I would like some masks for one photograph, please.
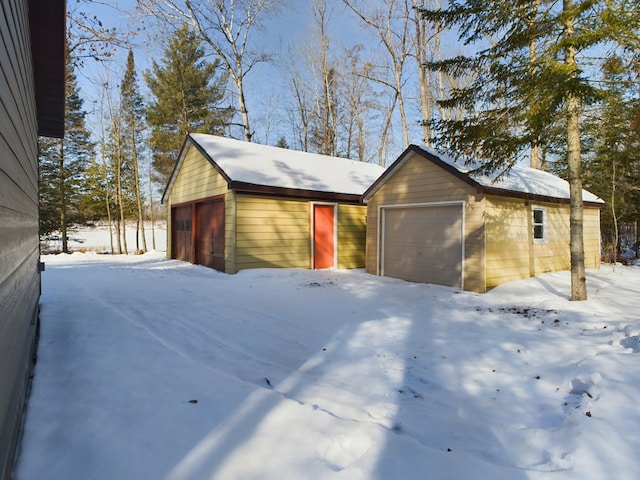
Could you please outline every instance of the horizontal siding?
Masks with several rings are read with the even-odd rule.
[[[366,207],[361,205],[338,205],[338,267],[347,269],[354,268],[364,268],[366,261],[365,253],[366,231]]]
[[[235,192],[227,190],[225,194],[225,273],[237,273],[236,258],[236,227],[235,223],[236,219],[236,196]]]
[[[275,198],[269,198],[246,195],[236,195],[236,269],[281,267],[286,268],[310,268],[309,202],[303,201]]]
[[[0,479],[8,479],[16,445],[35,340],[38,301],[40,292],[38,218],[38,175],[37,124],[27,16],[27,1],[1,0],[4,15],[0,16],[0,36],[3,46],[0,50]]]
[[[171,191],[169,203],[173,205],[224,194],[227,192],[227,184],[223,177],[219,174],[202,154],[195,147],[190,146],[186,154]]]
[[[482,200],[477,201],[475,189],[434,164],[418,155],[413,155],[385,183],[368,202],[367,207],[366,256],[366,271],[375,275],[378,270],[378,251],[377,246],[379,231],[378,206],[453,201],[465,201],[465,256],[464,260],[465,278],[465,289],[480,292],[485,291],[484,272],[484,224],[483,214],[484,208]]]
[[[569,205],[546,205],[532,204],[530,216],[534,216],[532,212],[533,207],[540,206],[544,207],[546,212],[545,225],[545,240],[541,242],[532,242],[533,267],[529,275],[533,276],[555,271],[566,270],[570,269],[570,246]],[[530,230],[532,235],[532,226]]]
[[[600,209],[594,208],[585,208],[583,219],[585,258],[585,268],[600,268],[601,249],[600,216]]]
[[[495,197],[488,197],[486,216],[487,220],[487,284],[489,288],[511,281],[550,272],[570,269],[570,244],[569,205],[542,203],[525,204],[524,200]],[[600,236],[599,217],[599,210],[594,208],[584,208],[585,267],[596,269],[599,265],[599,240]],[[532,209],[539,206],[545,208],[545,239],[540,242],[533,242]]]
[[[487,288],[491,288],[506,282],[529,277],[531,268],[530,264],[531,224],[530,214],[532,215],[530,208],[526,207],[524,200],[506,198],[502,197],[489,196],[486,200],[486,209],[485,213],[486,225],[486,272]]]

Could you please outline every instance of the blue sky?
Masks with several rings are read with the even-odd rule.
[[[259,64],[246,78],[246,95],[252,128],[256,131],[255,140],[261,143],[275,144],[282,135],[291,143],[288,126],[274,117],[287,115],[281,110],[288,97],[286,70],[281,67],[287,63],[286,55],[310,41],[312,18],[309,2],[293,1],[289,7],[270,17],[266,18],[262,29],[254,31],[252,38],[255,44],[274,54],[274,64]],[[153,40],[154,28],[148,20],[132,20],[130,15],[135,6],[135,0],[117,0],[106,4],[80,3],[79,10],[95,15],[107,26],[127,30],[144,25],[146,30],[133,38],[136,65],[142,91],[147,94],[141,72],[149,67],[153,59],[159,61],[162,57],[166,39]],[[332,38],[332,47],[338,52],[357,43],[363,43],[375,49],[377,42],[364,32],[356,20],[339,1],[329,2],[333,5],[330,20],[330,30]],[[99,109],[100,90],[94,86],[97,78],[104,79],[106,68],[97,61],[86,65],[77,73],[87,111]],[[126,49],[116,52],[115,60],[106,65],[111,72],[111,82],[115,83],[121,78],[126,57]],[[414,144],[421,142],[421,133],[416,120],[411,140]],[[413,101],[408,112],[410,119],[418,119],[417,102]],[[402,152],[403,146],[399,144],[389,155],[393,156]],[[89,124],[97,126],[98,116],[93,113]],[[78,4],[72,0],[69,4],[70,8]],[[398,133],[397,138],[401,144],[401,137]],[[239,132],[233,136],[240,137]]]

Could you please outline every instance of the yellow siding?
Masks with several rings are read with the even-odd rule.
[[[600,209],[596,208],[589,208],[585,207],[583,220],[585,257],[585,268],[599,268],[601,255],[600,237]]]
[[[418,155],[413,155],[404,164],[375,194],[369,201],[367,207],[366,262],[366,271],[373,274],[378,273],[378,254],[377,250],[379,218],[378,220],[378,206],[465,200],[465,254],[464,258],[465,290],[485,292],[484,273],[484,244],[483,201],[476,198],[475,189],[434,164]]]
[[[569,218],[569,205],[561,204],[527,202],[517,199],[489,196],[486,203],[486,259],[487,287],[491,288],[510,281],[550,272],[570,269]],[[599,209],[585,208],[584,214],[585,262],[586,268],[597,268],[599,264]],[[541,241],[533,241],[533,207],[543,207],[545,211],[545,239]]]
[[[236,258],[237,254],[236,227],[236,195],[234,191],[227,190],[225,194],[225,273],[236,273],[237,269]]]
[[[338,268],[365,268],[365,263],[366,222],[366,207],[359,205],[338,205]]]
[[[238,195],[236,202],[236,240],[237,244],[236,259],[236,270],[248,268],[282,267],[289,268],[310,268],[309,207],[309,202],[304,200],[293,200],[242,195]]]
[[[173,205],[227,193],[227,185],[224,179],[202,155],[195,147],[190,146],[187,152],[170,194],[169,203]]]
[[[487,288],[491,288],[503,283],[517,279],[528,278],[530,274],[530,236],[529,232],[532,228],[531,215],[531,210],[524,207],[524,200],[490,196],[486,198],[485,224],[486,238],[486,276]]]

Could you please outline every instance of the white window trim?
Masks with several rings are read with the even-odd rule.
[[[546,207],[534,205],[532,205],[531,213],[532,227],[532,235],[533,243],[547,243],[547,211]],[[537,210],[543,212],[543,220],[541,224],[535,222],[535,211]],[[542,225],[542,238],[535,238],[535,225]]]

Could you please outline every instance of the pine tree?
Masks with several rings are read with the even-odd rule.
[[[50,237],[54,232],[58,232],[63,252],[68,253],[69,228],[72,224],[83,220],[78,207],[82,195],[83,177],[95,149],[85,125],[86,113],[83,109],[83,103],[72,64],[67,56],[66,75],[65,134],[63,139],[40,138],[39,155],[40,174],[39,178],[40,194],[40,235],[44,238]]]
[[[136,234],[136,251],[146,251],[147,249],[144,227],[143,211],[139,170],[139,154],[143,147],[143,132],[144,128],[143,111],[143,102],[139,90],[135,68],[133,50],[129,49],[125,74],[121,86],[121,98],[122,120],[124,124],[123,135],[123,143],[128,162],[133,172],[133,186],[136,202],[137,225]],[[142,238],[142,250],[139,243],[140,234]]]
[[[154,98],[146,110],[148,123],[151,128],[151,145],[153,152],[153,165],[156,175],[156,181],[165,186],[176,162],[181,148],[188,133],[222,134],[232,115],[231,109],[218,106],[225,98],[226,76],[218,74],[220,66],[219,60],[209,63],[204,59],[205,55],[199,39],[185,24],[175,33],[164,52],[164,57],[160,64],[153,62],[151,70],[145,72],[144,78]]]
[[[446,147],[459,155],[479,158],[483,163],[480,170],[505,171],[535,148],[540,147],[557,118],[564,118],[565,146],[564,152],[570,188],[571,299],[586,300],[584,261],[580,117],[585,106],[596,101],[601,93],[585,75],[589,66],[583,52],[605,43],[610,46],[623,43],[622,48],[627,48],[637,38],[640,15],[640,8],[635,1],[580,0],[499,0],[488,2],[484,0],[454,1],[444,10],[422,12],[428,20],[457,29],[460,41],[478,47],[473,54],[431,63],[429,67],[456,76],[473,74],[475,79],[468,87],[452,91],[450,97],[441,103],[449,107],[464,108],[469,114],[460,120],[440,120],[432,123],[437,145]]]
[[[624,63],[618,56],[611,56],[603,66],[604,77],[603,82],[607,87],[603,100],[597,109],[589,113],[585,127],[586,132],[588,153],[585,163],[585,187],[606,201],[606,206],[601,213],[601,224],[603,249],[607,254],[607,260],[615,261],[619,243],[620,225],[634,223],[640,220],[640,127],[640,91],[637,78],[632,77],[624,67]]]

